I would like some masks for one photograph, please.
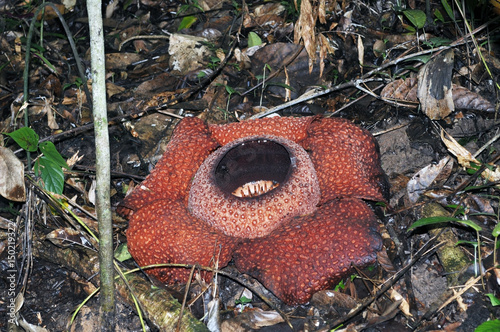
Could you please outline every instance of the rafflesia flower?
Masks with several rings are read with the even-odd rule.
[[[238,270],[256,278],[279,298],[289,304],[306,303],[316,291],[330,288],[349,273],[353,265],[362,266],[373,263],[382,246],[377,220],[371,209],[363,200],[386,201],[388,189],[386,178],[381,168],[376,141],[369,133],[345,120],[319,117],[285,118],[276,117],[221,125],[208,125],[198,118],[185,118],[179,123],[163,156],[149,176],[125,198],[118,212],[129,216],[130,222],[127,234],[129,251],[140,266],[164,263],[194,264],[223,267],[233,260]],[[166,284],[185,283],[189,275],[189,268],[153,268],[146,271]],[[204,271],[203,278],[209,279],[212,275]]]

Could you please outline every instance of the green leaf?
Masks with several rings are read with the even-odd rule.
[[[460,240],[456,242],[455,245],[468,244],[474,246],[472,247],[477,247],[477,241],[472,241]]]
[[[475,332],[495,332],[500,331],[500,320],[497,319],[493,320],[487,321],[478,326],[474,331]]]
[[[500,299],[496,298],[494,294],[490,293],[489,293],[487,294],[486,294],[489,298],[492,305],[492,306],[496,306],[500,305]]]
[[[39,147],[41,151],[45,156],[45,157],[58,165],[67,169],[70,169],[65,160],[60,154],[53,143],[49,141],[45,141],[45,142],[40,143]]]
[[[428,40],[427,44],[433,47],[447,46],[451,44],[452,41],[450,39],[439,37],[433,37]]]
[[[53,64],[52,63],[40,53],[38,53],[34,52],[53,72],[57,73],[57,71]]]
[[[442,223],[453,222],[457,222],[468,226],[472,228],[477,231],[481,231],[479,230],[483,229],[472,221],[468,220],[463,220],[458,218],[443,216],[439,216],[435,217],[423,218],[417,221],[410,226],[407,231],[409,232],[409,231],[418,227],[433,225]]]
[[[248,47],[250,47],[257,46],[262,44],[262,41],[260,37],[254,32],[250,32],[248,35]]]
[[[470,220],[460,220],[456,222],[458,222],[468,226],[472,228],[476,231],[478,231],[478,232],[482,230],[482,228],[474,222]]]
[[[444,23],[445,22],[444,17],[438,9],[435,9],[434,14],[436,16],[437,20],[438,20]]]
[[[35,152],[38,148],[38,143],[39,137],[34,130],[28,127],[23,127],[11,133],[5,133],[9,136],[22,148],[30,152]]]
[[[334,291],[337,291],[345,289],[346,286],[344,281],[343,279],[335,286]]]
[[[415,33],[416,31],[417,30],[413,27],[409,25],[405,25],[404,28],[412,33]]]
[[[225,88],[228,94],[230,94],[230,95],[236,92],[236,90],[228,85],[225,85]]]
[[[403,13],[413,25],[419,29],[423,28],[425,24],[427,18],[425,13],[421,10],[416,10],[410,9],[412,10],[407,10],[403,11]]]
[[[497,224],[494,229],[493,228],[492,234],[494,237],[498,237],[500,234],[500,223],[497,223]]]
[[[73,83],[67,83],[63,85],[63,90],[65,90],[74,85],[78,88],[83,85],[82,79],[79,77],[77,77]]]
[[[419,56],[416,56],[406,60],[406,62],[411,61],[419,61],[423,63],[424,64],[428,62],[431,58],[431,56],[427,55],[423,55]]]
[[[441,0],[441,2],[445,10],[449,17],[453,20],[455,20],[455,18],[453,12],[453,11],[447,0]]]
[[[35,164],[35,169],[38,175],[40,174],[44,184],[44,188],[49,191],[59,194],[62,194],[64,185],[64,175],[61,167],[49,159],[44,156],[38,158]]]
[[[252,302],[252,300],[244,296],[240,297],[242,298],[236,300],[235,303],[236,304],[247,304]]]
[[[179,31],[186,28],[190,28],[197,20],[198,19],[194,16],[187,16],[183,18],[177,30],[178,31]]]
[[[116,259],[121,262],[125,261],[131,258],[132,258],[131,254],[129,253],[128,248],[126,243],[123,243],[119,245],[115,251],[114,254],[115,259]]]

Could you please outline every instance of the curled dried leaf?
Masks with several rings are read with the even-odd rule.
[[[490,102],[478,94],[464,87],[453,85],[453,100],[456,108],[463,109],[491,112],[495,112],[495,106]]]
[[[414,76],[406,79],[399,79],[392,82],[386,85],[380,94],[382,98],[399,100],[411,102],[417,102],[417,80]]]
[[[494,104],[478,94],[464,87],[452,84],[452,100],[456,109],[476,110],[477,111],[494,112],[495,108]],[[418,102],[417,93],[417,88],[418,82],[417,78],[412,77],[410,78],[396,80],[387,84],[381,92],[380,96],[387,99],[409,102]]]
[[[0,195],[9,200],[21,202],[26,200],[24,177],[24,165],[15,155],[10,149],[0,146]]]
[[[454,105],[452,95],[452,85],[451,80],[454,61],[454,54],[452,49],[450,51],[439,54],[425,65],[418,73],[418,81],[417,96],[420,102],[423,113],[427,115],[430,119],[435,120],[443,119],[454,111]]]
[[[395,274],[397,271],[385,250],[382,250],[377,253],[377,261],[386,272],[393,274]]]
[[[70,228],[60,228],[62,229],[57,229],[53,231],[46,235],[46,238],[54,244],[61,247],[65,248],[70,246],[74,244],[80,245],[86,247],[90,247],[91,245],[78,231]]]
[[[300,15],[295,27],[294,36],[294,41],[297,45],[301,39],[303,40],[305,48],[309,56],[309,72],[312,72],[313,64],[316,58],[316,48],[315,27],[317,15],[314,11],[310,1],[308,0],[301,0]]]

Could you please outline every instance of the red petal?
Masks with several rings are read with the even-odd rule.
[[[170,141],[164,154],[148,177],[131,193],[123,200],[121,209],[117,211],[120,213],[127,211],[123,207],[133,210],[139,209],[158,199],[167,199],[171,200],[180,199],[187,199],[192,178],[204,160],[218,145],[215,141],[210,138],[207,125],[201,120],[197,118],[184,118],[178,125]]]
[[[297,219],[285,226],[273,232],[268,237],[246,241],[238,248],[233,256],[239,271],[250,274],[261,282],[278,297],[288,304],[306,303],[316,291],[332,288],[340,279],[350,274],[351,264],[362,266],[372,263],[376,260],[376,253],[382,248],[382,240],[377,231],[378,227],[376,218],[371,209],[363,202],[357,199],[345,199],[340,201],[335,200],[320,207],[315,214]]]
[[[256,135],[272,135],[282,137],[297,142],[301,141],[307,137],[307,128],[315,117],[308,117],[296,118],[288,117],[284,118],[280,117],[271,117],[273,118],[268,118],[244,121],[237,123],[233,123],[222,125],[210,125],[210,131],[212,136],[220,145],[224,145],[236,139]]]
[[[369,132],[356,126],[347,120],[335,118],[320,118],[312,122],[308,130],[308,136],[301,144],[309,153],[315,167],[319,181],[322,196],[320,204],[336,198],[351,197],[380,201],[385,201],[388,196],[388,186],[386,177],[380,165],[379,151],[377,142]]]
[[[230,260],[232,252],[237,243],[235,239],[217,233],[214,229],[190,215],[182,202],[164,200],[154,202],[136,211],[130,220],[129,228],[127,232],[128,246],[129,251],[140,266],[167,263],[190,264],[198,264],[202,266],[215,266],[214,262],[218,259],[218,267],[225,267]],[[165,283],[186,283],[191,269],[184,268],[156,268],[145,270],[150,274],[154,275],[161,281]],[[205,279],[210,279],[212,273],[202,273]]]

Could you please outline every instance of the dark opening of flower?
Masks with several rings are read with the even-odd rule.
[[[284,146],[272,140],[263,138],[254,138],[256,139],[246,140],[228,150],[222,157],[215,168],[215,181],[217,186],[223,191],[239,197],[252,197],[259,196],[268,192],[277,187],[287,179],[292,170],[292,164],[290,154]]]
[[[294,217],[311,213],[315,211],[320,198],[320,189],[314,166],[306,151],[299,145],[285,138],[270,136],[254,136],[236,140],[217,150],[208,157],[197,171],[191,187],[188,206],[193,216],[197,217],[220,230],[226,235],[243,238],[255,238],[265,236],[282,224]]]

